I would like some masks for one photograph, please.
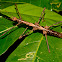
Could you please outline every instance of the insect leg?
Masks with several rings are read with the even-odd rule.
[[[20,19],[21,19],[21,16],[19,12],[16,4],[15,3],[16,11],[17,13]]]
[[[6,31],[1,35],[0,36],[0,37],[7,33],[7,32],[13,28],[14,28],[20,24],[19,22],[18,24],[17,24]]]
[[[48,44],[47,35],[45,33],[46,41],[47,45],[49,53],[50,53],[49,45]]]
[[[42,12],[38,22],[38,25],[40,23],[42,15],[44,12],[46,8],[44,8],[43,12]],[[43,15],[43,17],[44,17],[44,16]]]
[[[26,28],[22,34],[23,35],[28,28],[27,26]]]
[[[52,27],[57,24],[61,23],[62,21],[58,22],[57,23],[50,26],[49,27],[49,28]]]
[[[42,22],[46,21],[44,19],[45,11],[42,18]]]
[[[29,34],[31,32],[33,32],[33,28],[32,30],[23,35],[22,35],[18,38],[20,39],[25,36]]]

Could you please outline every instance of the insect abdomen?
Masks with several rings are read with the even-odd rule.
[[[51,29],[49,33],[48,31],[48,34],[53,35],[56,37],[62,38],[62,33],[57,32],[52,30]]]

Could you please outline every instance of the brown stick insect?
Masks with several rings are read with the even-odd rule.
[[[62,21],[58,22],[57,23],[50,26],[46,26],[44,27],[39,25],[39,24],[41,20],[42,17],[42,22],[44,22],[45,9],[47,8],[44,8],[42,13],[40,17],[38,22],[34,24],[23,20],[21,17],[20,13],[19,12],[16,4],[15,4],[18,15],[19,15],[20,19],[16,18],[17,17],[10,18],[11,20],[16,21],[19,23],[17,24],[11,28],[9,29],[1,35],[0,34],[0,38],[2,36],[10,30],[16,26],[18,26],[20,24],[25,24],[29,26],[32,26],[34,28],[29,32],[28,32],[25,34],[24,35],[25,31],[29,28],[27,26],[26,28],[22,34],[19,38],[20,39],[24,36],[25,36],[31,32],[32,31],[38,30],[42,30],[43,31],[43,35],[45,35],[47,45],[49,53],[50,53],[50,51],[47,38],[47,34],[49,33],[51,35],[55,36],[59,38],[62,38],[62,33],[57,32],[50,29],[48,28],[52,27],[57,24],[61,23]]]

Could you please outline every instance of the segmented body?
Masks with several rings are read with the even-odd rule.
[[[21,23],[34,27],[32,28],[36,28],[36,30],[41,30],[45,31],[49,34],[57,37],[62,38],[62,33],[57,32],[49,29],[36,24],[31,23],[23,20],[17,19],[15,20],[19,23]]]

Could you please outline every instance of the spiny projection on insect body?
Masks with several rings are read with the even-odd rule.
[[[39,25],[39,24],[41,20],[42,17],[42,23],[44,21],[45,9],[46,9],[45,7],[40,17],[38,22],[34,24],[26,21],[22,20],[21,16],[19,12],[16,4],[15,3],[16,10],[20,19],[16,18],[17,17],[10,18],[11,20],[16,21],[19,23],[17,24],[11,28],[9,29],[0,36],[1,37],[2,36],[10,30],[16,26],[18,26],[18,25],[23,23],[24,24],[28,25],[28,26],[32,26],[34,28],[29,32],[28,32],[25,34],[24,35],[25,31],[29,28],[27,27],[26,28],[22,34],[19,38],[20,39],[24,36],[28,35],[30,32],[37,30],[42,30],[43,31],[43,35],[45,35],[47,45],[49,53],[50,53],[50,51],[47,38],[47,34],[49,34],[57,37],[62,38],[62,33],[57,32],[49,29],[51,27],[52,27],[57,24],[62,22],[62,21],[58,22],[57,23],[50,26],[47,26],[43,27]]]

